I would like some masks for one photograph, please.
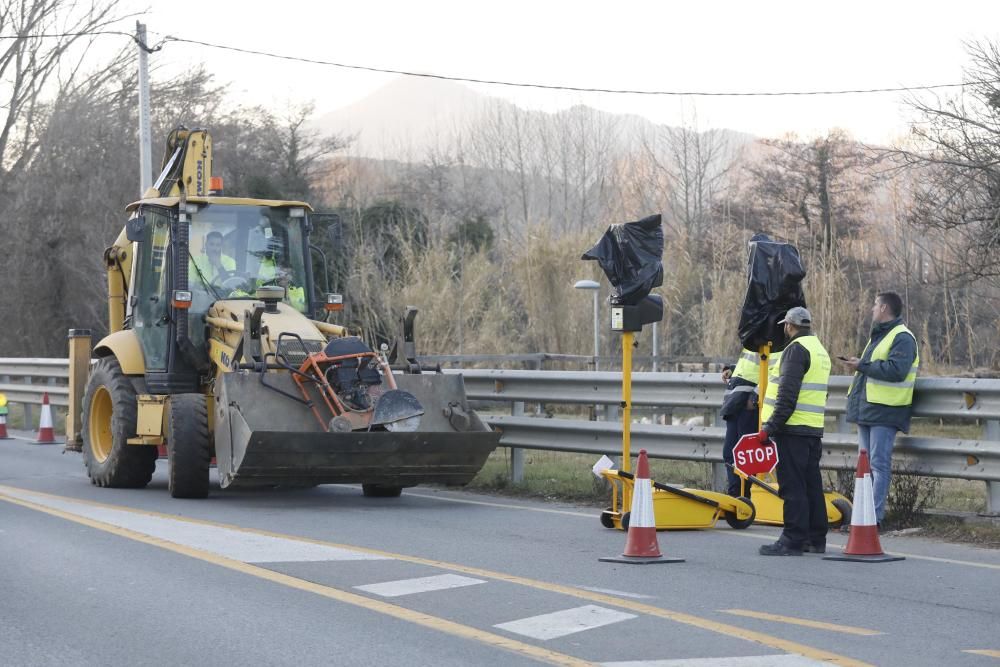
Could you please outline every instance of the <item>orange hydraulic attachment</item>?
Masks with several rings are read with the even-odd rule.
[[[385,391],[397,389],[391,369],[379,354],[373,351],[336,356],[329,356],[324,352],[315,353],[307,356],[299,369],[300,374],[292,373],[293,379],[320,425],[328,432],[343,432],[369,428],[371,424],[375,403]],[[381,376],[381,383],[366,385],[367,406],[351,405],[340,397],[327,378],[327,371],[342,367],[351,360],[356,360],[358,372],[374,364]],[[327,410],[329,416],[324,418],[319,407],[308,389],[306,384],[317,387]]]

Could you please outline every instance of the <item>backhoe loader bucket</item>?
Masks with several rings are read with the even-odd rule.
[[[216,381],[215,447],[220,481],[222,488],[269,485],[299,486],[334,483],[356,483],[403,487],[427,483],[461,485],[472,481],[498,443],[500,434],[492,432],[468,406],[461,376],[437,374],[395,375],[398,388],[413,395],[423,408],[416,431],[389,431],[376,426],[369,431],[326,431],[300,397],[302,393],[286,371],[264,373],[236,372],[222,374]]]

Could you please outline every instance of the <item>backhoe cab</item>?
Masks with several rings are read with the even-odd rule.
[[[314,284],[309,243],[311,207],[303,202],[221,197],[221,183],[212,177],[211,139],[207,131],[179,129],[169,135],[162,174],[143,199],[128,206],[129,219],[114,245],[105,251],[108,280],[109,335],[93,348],[97,359],[82,395],[71,390],[68,447],[81,451],[92,484],[110,487],[143,487],[151,480],[160,446],[168,452],[170,492],[176,497],[205,497],[209,491],[209,462],[215,457],[221,486],[283,485],[300,486],[342,482],[361,483],[366,495],[395,496],[404,487],[422,483],[465,484],[473,478],[499,440],[468,407],[461,376],[421,372],[414,358],[401,366],[407,373],[394,375],[385,358],[342,327],[323,321],[342,304],[339,295],[318,294]],[[412,313],[405,322],[412,342]]]

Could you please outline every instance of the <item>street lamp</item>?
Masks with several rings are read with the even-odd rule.
[[[594,369],[596,372],[599,368],[598,359],[599,355],[599,294],[600,286],[598,282],[591,280],[579,280],[574,284],[574,288],[584,290],[591,290],[593,293],[593,317],[594,353]]]

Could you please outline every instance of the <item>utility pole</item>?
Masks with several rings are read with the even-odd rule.
[[[138,52],[138,70],[139,130],[140,162],[140,198],[144,195],[145,191],[152,186],[152,159],[151,136],[150,107],[150,93],[148,63],[148,51],[146,25],[136,21],[136,33]]]

